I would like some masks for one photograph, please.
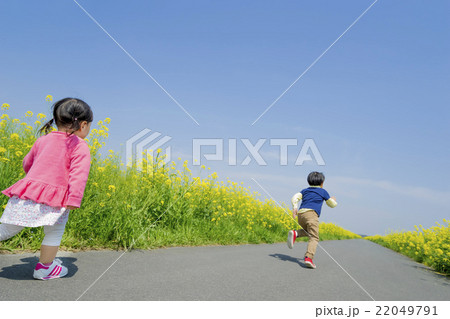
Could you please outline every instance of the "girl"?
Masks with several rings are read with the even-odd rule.
[[[93,118],[93,113],[89,105],[80,99],[66,98],[56,102],[53,106],[53,118],[39,130],[40,135],[44,132],[44,136],[39,137],[23,160],[23,166],[26,176],[2,192],[10,198],[0,220],[0,241],[5,240],[17,234],[25,227],[33,227],[44,226],[45,236],[41,245],[40,258],[33,275],[34,279],[46,280],[65,276],[68,271],[62,264],[61,260],[55,259],[64,231],[70,211],[80,207],[90,168],[90,151],[87,143],[83,139],[88,135]],[[51,126],[54,121],[59,130],[50,132]]]

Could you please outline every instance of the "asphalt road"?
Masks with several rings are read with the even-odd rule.
[[[306,248],[306,242],[297,242],[292,250],[287,248],[286,244],[274,244],[231,246],[185,247],[141,251],[137,250],[125,253],[115,251],[61,252],[57,255],[69,269],[68,277],[47,281],[40,281],[32,279],[32,272],[38,259],[37,254],[0,254],[0,300],[188,300],[252,300],[351,301],[355,300],[370,301],[403,300],[407,301],[426,300],[450,300],[450,278],[436,274],[428,268],[390,250],[365,240],[324,241],[319,243],[336,261],[330,257],[319,247],[315,259],[317,270],[304,267],[302,258]]]

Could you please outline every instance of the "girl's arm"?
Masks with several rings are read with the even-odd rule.
[[[68,191],[68,198],[66,203],[66,207],[71,206],[71,209],[80,207],[84,192],[89,173],[91,160],[89,147],[85,141],[80,141],[72,153],[69,172]]]
[[[36,152],[37,144],[38,140],[36,140],[32,147],[26,156],[24,157],[23,162],[23,168],[26,174],[29,171],[34,161],[35,156]]]

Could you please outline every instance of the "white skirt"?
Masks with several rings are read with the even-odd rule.
[[[53,207],[27,199],[28,200],[21,199],[17,196],[13,196],[9,200],[3,214],[0,219],[1,223],[9,224],[28,227],[36,227],[48,225],[64,224],[67,223],[70,210],[63,207]]]

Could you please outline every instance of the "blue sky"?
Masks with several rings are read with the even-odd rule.
[[[312,64],[374,1],[350,1],[77,1],[198,121],[198,125],[172,100],[72,1],[1,1],[0,6],[0,103],[10,103],[11,113],[19,116],[28,110],[45,113],[50,106],[43,100],[48,93],[57,99],[69,96],[82,98],[92,106],[96,121],[109,116],[112,120],[107,148],[123,152],[125,141],[145,128],[170,136],[171,155],[192,161],[192,139],[200,138],[238,139],[238,164],[249,154],[239,139],[248,139],[254,144],[261,138],[267,139],[260,152],[268,165],[229,166],[226,160],[222,161],[201,161],[224,179],[243,182],[253,190],[264,194],[253,178],[279,202],[289,203],[292,195],[306,186],[306,175],[313,170],[323,171],[327,177],[325,187],[340,202],[336,209],[323,208],[322,221],[336,223],[357,233],[382,234],[390,230],[412,230],[414,225],[432,226],[450,216],[448,207],[450,170],[448,164],[450,152],[449,131],[450,118],[449,103],[450,39],[448,35],[450,23],[445,14],[450,8],[448,1],[379,1],[263,116],[253,125],[258,116]],[[299,166],[294,165],[304,139],[313,139],[327,165],[319,167],[314,160]],[[280,166],[278,148],[269,145],[269,139],[290,138],[299,140],[299,146],[290,146],[288,166]]]

